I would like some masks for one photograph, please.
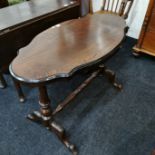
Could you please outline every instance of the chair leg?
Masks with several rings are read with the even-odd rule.
[[[66,138],[65,130],[59,125],[55,122],[52,114],[52,110],[50,106],[50,101],[48,96],[47,91],[45,86],[39,86],[39,99],[40,111],[35,111],[27,116],[28,119],[35,122],[40,124],[44,126],[47,129],[55,133],[57,136],[66,147],[71,151],[73,155],[77,155],[77,151],[74,145],[69,142],[67,136]]]
[[[103,72],[102,70],[101,75],[105,75],[104,74],[108,77],[109,82],[112,83],[113,86],[119,90],[123,90],[121,89],[123,88],[121,84],[117,83],[116,79],[116,75],[115,72],[107,68],[103,65],[98,66],[101,68],[103,68]]]
[[[6,87],[7,85],[2,73],[1,71],[0,74],[0,88],[2,89]]]
[[[19,99],[19,100],[22,104],[25,100],[25,97],[22,90],[20,83],[13,79],[13,82],[15,86]]]

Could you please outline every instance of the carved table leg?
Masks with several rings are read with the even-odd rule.
[[[7,85],[5,80],[1,72],[0,73],[0,88],[5,88]]]
[[[29,114],[27,118],[30,119],[30,120],[43,125],[44,126],[49,130],[54,132],[61,141],[73,154],[74,155],[78,154],[77,153],[77,151],[74,145],[69,143],[68,139],[66,137],[64,129],[54,121],[51,108],[50,105],[50,101],[48,96],[47,91],[45,86],[40,86],[39,89],[39,97],[40,113],[39,111],[35,111],[31,114]]]
[[[20,83],[13,79],[14,84],[18,95],[19,97],[19,101],[23,103],[25,101],[25,97],[22,90]]]
[[[115,75],[114,71],[111,70],[106,68],[104,65],[100,65],[99,67],[104,69],[103,70],[101,73],[102,75],[105,74],[108,78],[110,83],[112,83],[114,87],[120,90],[122,90],[122,85],[117,83],[116,80],[116,73]]]

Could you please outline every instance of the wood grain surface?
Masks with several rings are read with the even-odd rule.
[[[105,15],[95,14],[97,15],[89,15],[83,18],[71,20],[52,27],[35,37],[31,43],[27,46],[19,50],[19,54],[13,61],[10,67],[11,74],[17,79],[21,81],[35,83],[42,81],[48,81],[55,78],[62,77],[67,77],[71,75],[75,71],[82,67],[88,66],[90,64],[102,59],[109,54],[120,44],[124,37],[124,30],[126,26],[124,19],[118,16],[105,14]]]
[[[14,27],[22,24],[25,22],[27,22],[41,17],[47,15],[52,12],[52,14],[55,10],[56,14],[59,10],[64,9],[70,6],[78,4],[77,3],[77,1],[73,0],[32,0],[30,1],[22,2],[22,3],[14,5],[0,9],[0,33],[4,31],[9,31],[9,28],[14,28]]]

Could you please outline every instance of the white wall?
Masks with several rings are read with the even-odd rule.
[[[127,21],[127,24],[130,28],[128,34],[128,36],[132,37],[137,39],[139,36],[142,24],[143,24],[143,22],[146,12],[148,6],[149,0],[134,0],[134,1],[129,17]],[[94,11],[96,11],[100,10],[103,0],[93,0],[93,7]]]

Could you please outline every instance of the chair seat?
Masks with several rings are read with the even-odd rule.
[[[111,11],[108,11],[108,12],[104,10],[101,10],[94,13],[105,14],[114,14],[118,15],[118,14]]]
[[[107,11],[101,10],[100,11],[96,11],[95,14],[97,13],[98,14],[109,14],[118,15],[119,17],[119,14],[111,11]],[[124,15],[120,16],[123,18],[124,18]]]

